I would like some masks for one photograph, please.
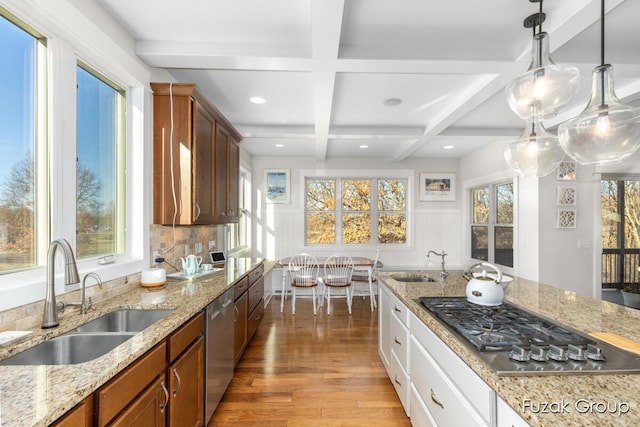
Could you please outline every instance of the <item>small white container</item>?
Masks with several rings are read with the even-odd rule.
[[[166,283],[166,270],[163,268],[156,268],[154,269],[146,270],[142,271],[141,276],[141,286],[146,287],[153,287],[164,286]]]

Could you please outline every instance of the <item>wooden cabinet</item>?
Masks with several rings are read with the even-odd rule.
[[[239,143],[242,137],[231,124],[197,89],[193,84],[179,83],[150,83],[154,94],[154,209],[154,224],[172,224],[174,220],[180,225],[221,223],[237,221],[239,217]]]
[[[167,374],[169,393],[168,420],[169,426],[181,426],[190,427],[203,425],[204,415],[204,346],[203,342],[204,326],[204,313],[199,313],[168,337],[167,360],[169,364]]]
[[[222,223],[237,222],[239,219],[239,155],[240,151],[238,142],[222,125],[216,124],[215,149],[215,176],[216,184],[215,207],[215,222]]]
[[[78,404],[64,415],[53,423],[51,427],[89,427],[93,426],[93,395],[91,395]]]
[[[137,426],[162,427],[166,425],[166,413],[167,401],[169,396],[166,386],[165,376],[161,375],[144,390],[127,409],[110,424],[111,427],[133,427]]]
[[[166,366],[166,343],[162,342],[147,353],[95,392],[96,418],[96,425],[100,427],[107,425],[126,408],[136,407],[140,408],[138,400],[150,383],[163,374]]]
[[[235,301],[234,334],[234,364],[237,364],[241,357],[246,347],[248,341],[247,336],[247,326],[248,304],[248,293],[244,292]]]
[[[200,337],[179,357],[168,367],[169,401],[169,407],[168,412],[169,426],[202,426],[204,417],[204,376],[203,372],[204,364],[204,339]]]
[[[234,359],[236,365],[239,361],[246,347],[254,335],[264,315],[264,265],[260,264],[237,282],[234,286],[235,306],[236,310],[234,320]]]

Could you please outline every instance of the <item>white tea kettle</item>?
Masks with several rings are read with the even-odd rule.
[[[464,276],[468,281],[466,288],[466,296],[468,301],[477,304],[487,306],[494,306],[502,304],[504,293],[503,288],[500,283],[502,280],[502,271],[496,266],[487,262],[482,262],[472,266]],[[497,273],[497,278],[492,273],[491,277],[487,275],[487,270],[483,269],[480,274],[475,275],[473,272],[478,267],[488,267],[492,269]]]

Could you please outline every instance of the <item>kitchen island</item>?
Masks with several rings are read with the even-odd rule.
[[[461,338],[420,306],[416,299],[420,297],[464,297],[466,282],[459,272],[452,272],[444,283],[438,281],[422,283],[401,282],[393,279],[397,273],[379,273],[380,279],[400,302],[455,353],[462,361],[526,422],[534,426],[640,426],[640,374],[619,374],[591,375],[587,374],[498,376]],[[581,296],[575,293],[547,286],[526,280],[516,278],[505,288],[505,300],[511,303],[585,333],[600,332],[610,332],[640,343],[640,312],[626,307]],[[432,277],[437,277],[438,273],[433,271]]]
[[[137,287],[130,291],[96,304],[96,309],[83,316],[74,309],[69,309],[60,315],[60,326],[52,329],[40,329],[40,325],[34,325],[30,336],[13,345],[0,348],[0,358],[5,359],[11,355],[66,332],[106,313],[121,309],[173,309],[171,313],[106,354],[89,362],[73,365],[45,366],[0,366],[0,424],[4,427],[46,426],[60,417],[167,337],[227,290],[238,280],[263,262],[259,259],[240,258],[229,260],[224,270],[196,281],[168,282],[166,287],[156,290]]]

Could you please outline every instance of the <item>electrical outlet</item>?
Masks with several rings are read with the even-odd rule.
[[[189,246],[190,245],[186,244],[184,246],[184,256],[188,256],[189,254]]]
[[[211,250],[215,250],[216,248],[216,240],[210,240],[208,243],[208,249]]]
[[[198,254],[202,252],[202,243],[198,242],[195,244],[194,251],[195,249],[195,254]]]
[[[155,250],[154,249],[152,257],[153,256],[152,260],[155,262],[155,260],[162,257],[161,251],[157,250]]]

